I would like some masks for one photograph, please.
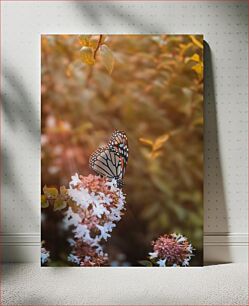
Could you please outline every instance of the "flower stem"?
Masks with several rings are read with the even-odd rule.
[[[97,46],[95,50],[94,51],[94,55],[93,56],[95,60],[96,58],[97,53],[102,41],[103,35],[100,35],[99,38]]]

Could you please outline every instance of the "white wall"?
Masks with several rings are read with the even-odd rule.
[[[1,1],[2,11],[2,34],[1,38],[3,107],[2,114],[2,150],[4,162],[2,197],[2,237],[1,242],[4,246],[4,259],[11,261],[39,261],[40,223],[40,52],[40,33],[167,33],[172,34],[203,33],[207,44],[205,62],[206,67],[205,102],[205,220],[205,260],[209,262],[247,261],[248,234],[247,223],[248,218],[247,203],[247,114],[247,80],[247,53],[248,37],[247,26],[248,18],[247,1],[112,1],[87,1]]]

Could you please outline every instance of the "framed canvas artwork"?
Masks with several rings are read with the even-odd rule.
[[[126,267],[135,266],[146,267],[203,266],[203,35],[81,35],[42,35],[41,40],[41,235],[41,266],[115,267],[119,266]]]

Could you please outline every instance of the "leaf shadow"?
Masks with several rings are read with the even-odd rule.
[[[34,104],[29,95],[28,90],[22,83],[22,77],[18,76],[16,71],[11,70],[10,67],[5,67],[2,76],[4,85],[2,95],[2,105],[3,113],[7,120],[6,120],[10,127],[14,132],[18,132],[23,126],[25,128],[32,140],[36,142],[36,146],[39,142],[39,137],[40,133],[38,113],[34,108]]]
[[[113,20],[117,20],[119,24],[124,25],[129,27],[129,30],[137,34],[151,34],[156,33],[161,34],[165,33],[165,28],[154,24],[153,22],[149,24],[148,19],[142,19],[143,15],[137,15],[128,10],[126,6],[122,6],[122,11],[119,4],[119,7],[114,4],[109,4],[107,5],[101,6],[101,15],[107,17],[105,16],[111,15]],[[102,21],[99,17],[99,11],[98,5],[89,3],[85,4],[79,3],[78,4],[76,0],[75,5],[76,9],[81,12],[86,19],[91,23],[102,27]],[[115,24],[111,29],[111,33],[115,35]],[[127,27],[124,29],[127,30]]]
[[[7,195],[12,193],[12,203],[7,204],[11,199],[6,196],[3,198],[4,202],[3,207],[11,206],[13,210],[16,210],[17,214],[10,216],[10,214],[4,214],[2,232],[7,232],[11,230],[13,223],[20,222],[20,214],[18,214],[18,210],[22,209],[29,210],[29,223],[30,229],[34,227],[38,217],[35,207],[33,204],[33,200],[24,188],[28,172],[24,171],[21,176],[16,174],[14,166],[16,163],[15,150],[19,150],[18,145],[13,142],[18,138],[16,137],[21,137],[29,142],[32,147],[38,147],[40,141],[39,122],[37,114],[32,100],[28,93],[28,89],[23,85],[21,76],[19,76],[17,72],[10,69],[10,67],[4,67],[2,74],[3,85],[2,88],[2,115],[4,119],[4,124],[3,129],[8,132],[10,136],[14,135],[10,142],[6,141],[1,148],[3,171],[3,185]],[[18,163],[24,163],[17,165],[26,169],[29,162],[26,158],[25,160],[18,159]],[[21,203],[29,207],[20,207]]]

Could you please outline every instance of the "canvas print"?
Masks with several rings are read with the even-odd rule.
[[[106,267],[186,267],[203,265],[203,35],[85,35],[41,35],[41,244],[41,266]]]

